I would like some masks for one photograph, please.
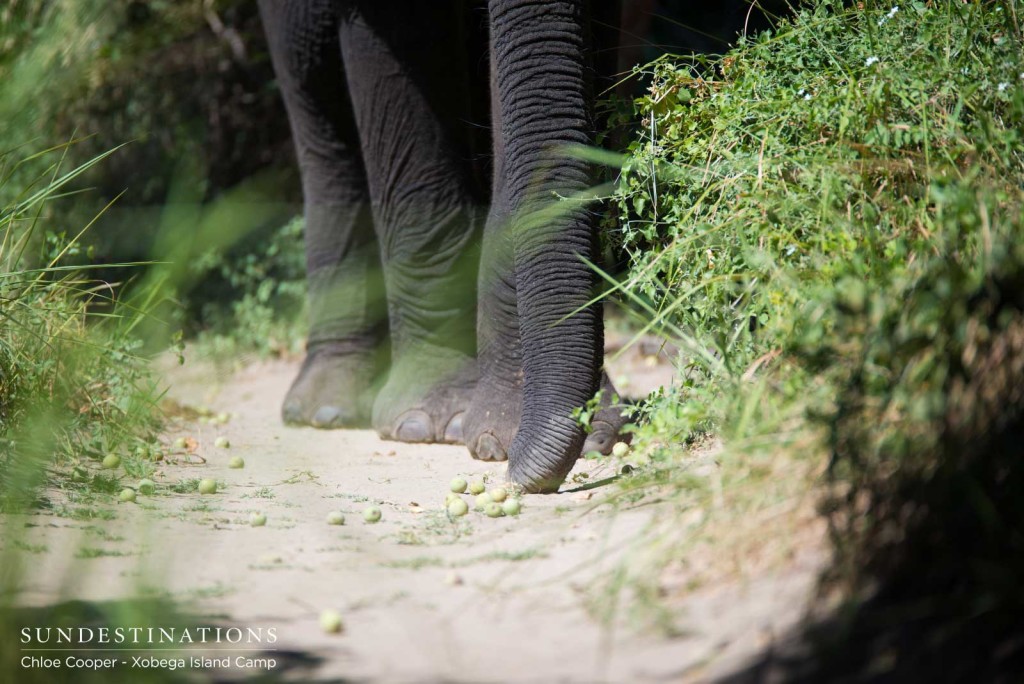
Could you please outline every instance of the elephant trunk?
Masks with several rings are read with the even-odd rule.
[[[594,216],[577,200],[556,201],[556,194],[564,197],[582,193],[591,185],[588,164],[567,156],[566,145],[588,145],[592,128],[586,52],[586,9],[584,0],[491,0],[490,5],[491,33],[500,127],[495,168],[504,176],[498,180],[511,213],[524,378],[523,411],[520,426],[509,451],[509,477],[532,491],[553,491],[560,485],[578,457],[585,435],[572,415],[573,409],[584,406],[597,390],[602,359],[602,323],[598,306],[588,304],[594,290],[594,274],[584,260],[593,258],[595,235]]]

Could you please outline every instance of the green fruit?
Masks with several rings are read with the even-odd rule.
[[[620,441],[615,443],[612,449],[612,455],[618,458],[622,458],[628,454],[630,449],[629,445],[624,442]]]
[[[200,494],[214,494],[217,490],[217,485],[215,481],[211,479],[201,479],[198,485],[198,490]]]
[[[521,509],[519,500],[514,498],[509,498],[504,501],[502,505],[502,509],[505,515],[511,516],[515,516],[519,514]]]
[[[121,465],[121,458],[114,454],[112,454],[107,456],[103,459],[102,464],[103,468],[108,469],[114,469]]]
[[[468,484],[468,490],[470,494],[477,495],[482,494],[486,488],[484,482],[479,480],[476,480]]]
[[[125,502],[136,502],[136,493],[133,489],[129,488],[125,488],[120,492],[119,497],[120,501]]]
[[[447,510],[450,516],[455,517],[460,517],[466,515],[469,510],[468,504],[459,497],[448,505]]]
[[[187,440],[183,437],[179,437],[173,442],[173,446],[176,448],[182,449],[186,448],[187,444]]]
[[[451,492],[446,494],[444,503],[446,507],[452,503],[453,501],[460,500],[460,498],[458,494]]]
[[[501,505],[495,502],[489,502],[484,508],[484,513],[489,517],[494,518],[501,517],[504,513]]]
[[[375,523],[381,520],[382,513],[379,507],[371,505],[365,508],[362,514],[364,521],[368,523]]]
[[[326,519],[327,524],[332,525],[343,525],[345,521],[345,517],[341,512],[337,511],[332,511],[327,514]]]
[[[475,508],[480,509],[484,509],[488,504],[493,503],[490,497],[487,493],[479,493],[475,498]]]
[[[265,525],[267,520],[266,515],[262,513],[251,513],[249,519],[250,525],[254,527],[261,527]]]
[[[217,438],[214,443],[214,446],[218,448],[229,448],[230,444],[229,440],[225,437],[222,436]]]
[[[467,488],[467,484],[466,480],[460,477],[457,477],[450,481],[450,491],[457,494],[460,494],[465,492]]]
[[[89,475],[88,471],[84,468],[80,466],[74,466],[72,473],[72,477],[74,481],[79,482],[84,482],[89,479]]]
[[[243,458],[239,456],[233,456],[228,463],[228,467],[234,469],[241,469],[245,467],[245,463]]]
[[[335,634],[343,631],[343,622],[340,613],[334,610],[324,610],[321,614],[319,619],[320,625],[323,631],[330,634]]]
[[[506,500],[507,496],[507,491],[501,487],[490,490],[489,495],[493,502],[500,503]]]
[[[139,492],[149,495],[155,493],[155,483],[152,479],[145,478],[140,480],[137,487]]]
[[[230,415],[226,412],[222,412],[217,414],[215,418],[216,423],[223,424],[227,423],[230,419]]]

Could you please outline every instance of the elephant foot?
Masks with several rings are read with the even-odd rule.
[[[465,421],[466,443],[474,459],[486,461],[505,461],[520,423],[522,407],[522,395],[521,380],[508,387],[503,387],[486,379],[480,379]],[[630,442],[631,435],[620,432],[629,419],[622,415],[624,407],[610,379],[602,372],[600,401],[598,409],[590,423],[591,429],[582,448],[582,453],[595,451],[605,455],[610,454],[615,443],[619,441]]]
[[[484,461],[507,461],[508,451],[520,423],[522,408],[522,380],[520,372],[510,385],[496,382],[491,378],[481,378],[475,390],[471,404],[465,418],[465,442],[473,458]]]
[[[286,425],[315,427],[322,429],[365,427],[369,424],[370,406],[372,406],[377,378],[380,372],[379,351],[356,352],[335,343],[323,342],[310,346],[302,366],[287,394],[282,407],[282,418]]]
[[[622,433],[623,428],[630,420],[629,413],[622,415],[629,408],[621,398],[607,374],[602,372],[600,389],[601,393],[598,409],[590,422],[591,431],[587,435],[583,448],[583,454],[593,451],[606,455],[610,454],[615,443],[621,441],[628,444],[632,439],[632,433]]]
[[[478,376],[476,360],[457,351],[435,347],[402,356],[392,367],[388,381],[377,396],[373,409],[373,427],[383,439],[414,443],[464,443],[464,420]]]

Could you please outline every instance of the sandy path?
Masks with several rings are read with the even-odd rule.
[[[206,464],[164,463],[155,478],[159,484],[207,476],[226,485],[214,496],[166,493],[116,507],[116,519],[102,522],[106,540],[85,529],[94,523],[53,516],[33,516],[32,542],[48,546],[46,554],[24,555],[34,568],[25,600],[42,604],[58,596],[98,600],[130,596],[136,586],[155,587],[201,611],[247,627],[276,627],[279,640],[274,648],[299,650],[320,660],[286,675],[297,681],[328,679],[383,682],[593,682],[704,681],[742,662],[799,619],[813,582],[816,560],[799,557],[784,571],[740,585],[724,585],[693,592],[674,608],[683,637],[637,632],[624,615],[603,626],[592,614],[594,578],[628,558],[639,532],[663,511],[660,503],[617,512],[594,506],[603,493],[599,487],[588,501],[578,493],[526,497],[521,517],[492,520],[474,513],[454,524],[441,512],[448,481],[457,474],[501,481],[503,466],[474,462],[462,447],[403,445],[381,441],[371,431],[323,431],[282,427],[277,408],[296,369],[295,364],[279,362],[252,366],[230,377],[219,377],[209,368],[188,365],[171,375],[171,396],[181,402],[237,412],[223,427],[181,422],[168,437],[193,435]],[[617,373],[629,372],[639,392],[665,378],[665,369],[625,358]],[[328,636],[317,623],[323,608],[336,608],[345,618],[344,634]],[[128,555],[60,561],[78,543]],[[590,483],[614,473],[611,466],[582,460],[574,473],[587,473]],[[362,523],[360,512],[369,500],[382,506],[384,519],[376,525]],[[327,526],[324,516],[333,509],[346,513],[345,526]],[[267,514],[267,526],[251,528],[247,516],[256,510]],[[225,465],[231,455],[243,456],[247,467],[234,471]],[[212,446],[218,435],[231,440],[230,450]]]

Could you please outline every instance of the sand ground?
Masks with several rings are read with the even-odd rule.
[[[23,554],[32,570],[23,600],[36,605],[66,597],[107,601],[155,589],[218,621],[249,627],[277,628],[278,642],[262,655],[282,658],[296,651],[309,657],[278,672],[284,680],[304,681],[443,682],[710,682],[763,650],[798,621],[808,603],[824,552],[814,543],[785,567],[751,580],[722,582],[665,601],[676,623],[671,633],[642,628],[623,610],[602,621],[600,583],[609,571],[641,551],[642,531],[665,511],[666,503],[651,502],[615,511],[599,504],[608,487],[580,488],[614,474],[619,464],[582,460],[560,494],[524,497],[522,515],[491,520],[475,512],[454,523],[443,513],[443,500],[452,476],[503,480],[503,465],[474,462],[463,447],[382,442],[371,430],[323,431],[283,427],[278,417],[280,402],[298,366],[296,362],[257,363],[227,375],[199,362],[168,369],[169,397],[180,404],[234,412],[227,424],[214,426],[190,419],[175,420],[165,439],[194,438],[194,453],[174,449],[157,470],[158,494],[113,507],[114,519],[97,522],[54,515],[31,515],[30,541],[47,551]],[[627,391],[638,395],[672,378],[668,364],[637,352],[613,361],[612,377],[629,377]],[[217,494],[173,493],[163,485],[193,478],[213,478],[224,485]],[[342,634],[327,634],[318,626],[322,610],[336,609],[345,620]],[[371,502],[380,505],[384,519],[373,525],[362,522],[361,510]],[[324,516],[337,509],[346,515],[344,526],[327,525]],[[266,514],[266,527],[249,526],[253,511]],[[102,550],[83,559],[67,550],[84,547]],[[242,679],[254,671],[232,670],[216,676]],[[228,469],[229,457],[243,456],[245,469]],[[230,449],[214,447],[216,437],[230,439]]]

